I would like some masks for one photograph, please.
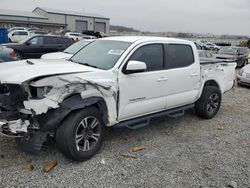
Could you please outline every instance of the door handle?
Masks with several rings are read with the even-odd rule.
[[[157,78],[157,82],[161,82],[169,80],[167,79],[169,78],[162,77],[158,79]]]
[[[197,73],[193,73],[189,75],[192,77],[196,77],[200,75]]]

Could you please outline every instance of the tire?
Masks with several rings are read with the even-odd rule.
[[[102,145],[104,134],[105,129],[104,128],[104,124],[100,113],[97,108],[93,107],[88,107],[88,108],[78,111],[71,113],[63,122],[61,126],[57,129],[56,136],[56,143],[57,147],[67,158],[78,161],[85,161],[91,158],[98,152]],[[92,125],[95,128],[91,128]]]
[[[22,60],[23,58],[23,56],[21,52],[17,51],[15,51],[17,59],[18,60]]]
[[[248,64],[248,60],[246,59],[244,62],[243,67],[247,65]]]
[[[221,104],[221,93],[219,89],[217,87],[213,86],[205,86],[203,90],[202,94],[198,101],[196,102],[195,107],[196,112],[199,117],[206,119],[210,119],[214,117],[216,115],[220,108]]]

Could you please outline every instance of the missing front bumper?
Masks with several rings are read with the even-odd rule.
[[[17,119],[19,120],[8,121],[0,120],[0,132],[5,135],[7,136],[18,137],[16,136],[20,137],[20,135],[28,133],[28,126],[30,126],[30,124],[29,120],[22,121],[21,119]]]

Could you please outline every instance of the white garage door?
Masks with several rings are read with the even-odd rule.
[[[95,24],[95,31],[100,32],[106,33],[106,24],[105,23],[97,22]]]
[[[87,30],[87,22],[85,21],[76,20],[76,32],[82,33],[82,32]]]

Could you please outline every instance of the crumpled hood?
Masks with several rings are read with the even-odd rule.
[[[64,60],[49,60],[35,59],[31,59],[29,60],[15,61],[11,62],[1,63],[0,66],[0,82],[3,83],[7,83],[20,84],[26,81],[28,81],[38,77],[57,75],[63,74],[76,73],[81,73],[86,72],[95,71],[96,69]]]

